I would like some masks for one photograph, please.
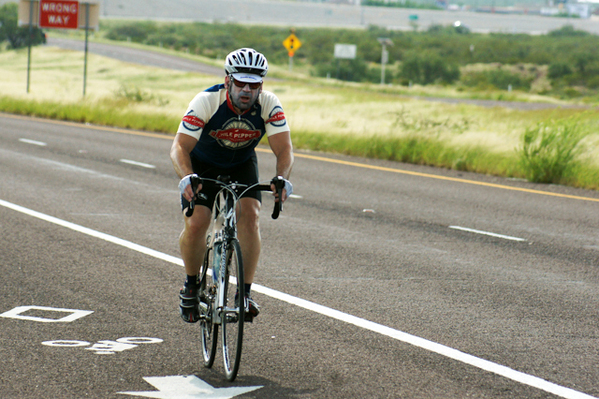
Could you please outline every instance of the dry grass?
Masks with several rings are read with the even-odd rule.
[[[493,153],[513,153],[519,144],[521,134],[527,127],[544,120],[565,118],[583,112],[575,109],[560,109],[537,111],[525,111],[498,107],[490,108],[464,104],[450,104],[416,99],[404,95],[412,90],[419,90],[420,95],[465,96],[451,88],[419,88],[383,87],[295,77],[293,80],[268,79],[264,88],[277,94],[281,100],[294,134],[314,134],[361,137],[407,137],[420,136],[442,142],[449,146],[461,148],[476,148]],[[48,47],[37,47],[32,50],[31,93],[26,93],[27,50],[0,52],[0,93],[14,98],[41,101],[52,101],[68,104],[86,103],[91,105],[110,106],[135,113],[181,118],[189,102],[198,92],[218,82],[221,78],[193,73],[187,73],[125,63],[89,53],[87,95],[83,99],[83,53]],[[599,136],[596,132],[586,139],[589,149],[586,155],[591,163],[599,165]],[[290,76],[285,66],[273,66],[273,76]],[[139,102],[122,93],[133,92],[139,94]],[[594,115],[582,117],[592,120]],[[513,97],[524,96],[513,92]]]

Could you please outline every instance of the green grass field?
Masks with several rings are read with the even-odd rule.
[[[438,166],[455,169],[595,189],[599,189],[599,124],[596,111],[579,108],[558,108],[530,111],[499,107],[490,108],[460,103],[454,104],[423,100],[412,96],[467,97],[467,93],[459,92],[447,87],[401,87],[337,82],[333,80],[309,78],[298,71],[291,73],[286,66],[272,66],[270,75],[277,78],[265,81],[265,89],[276,93],[282,101],[292,132],[295,148],[339,153]],[[128,64],[89,53],[88,66],[87,95],[83,97],[83,54],[51,47],[37,47],[32,50],[30,93],[26,93],[27,71],[27,50],[0,51],[0,111],[173,134],[190,100],[200,91],[220,81],[217,77]],[[545,157],[544,163],[566,163],[558,174],[540,179],[530,173],[531,168],[545,165],[530,159]],[[557,102],[551,99],[515,92],[488,93],[487,98],[508,98],[512,100]],[[565,143],[574,146],[572,158],[562,158],[563,152],[555,151]],[[554,140],[542,139],[560,126],[566,126],[565,132],[553,132]]]

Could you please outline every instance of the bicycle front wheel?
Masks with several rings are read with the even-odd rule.
[[[200,283],[200,296],[199,301],[201,342],[204,367],[211,368],[214,362],[217,348],[218,324],[214,323],[214,302],[216,294],[215,287],[212,276],[207,272],[212,270],[211,265],[212,254],[212,249],[207,249],[200,274],[201,278]]]
[[[238,240],[232,239],[227,247],[226,257],[225,283],[223,288],[225,300],[222,316],[221,333],[221,340],[224,362],[226,376],[229,381],[233,381],[236,377],[238,372],[241,358],[244,322],[245,314],[245,300],[244,277],[243,265],[240,246]]]

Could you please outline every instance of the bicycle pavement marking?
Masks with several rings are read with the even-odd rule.
[[[446,357],[498,375],[567,399],[599,399],[590,395],[548,381],[466,353],[438,343],[355,316],[260,285],[254,284],[252,290],[268,296],[322,315],[340,321],[359,327]],[[10,209],[41,220],[93,237],[178,265],[183,266],[181,259],[123,239],[82,226],[48,215],[5,201],[0,199],[0,206]]]

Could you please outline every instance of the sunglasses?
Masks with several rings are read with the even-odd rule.
[[[254,90],[259,88],[261,86],[262,82],[249,83],[245,82],[241,82],[233,78],[232,79],[232,80],[236,87],[243,88],[247,85],[249,85],[250,89]]]

